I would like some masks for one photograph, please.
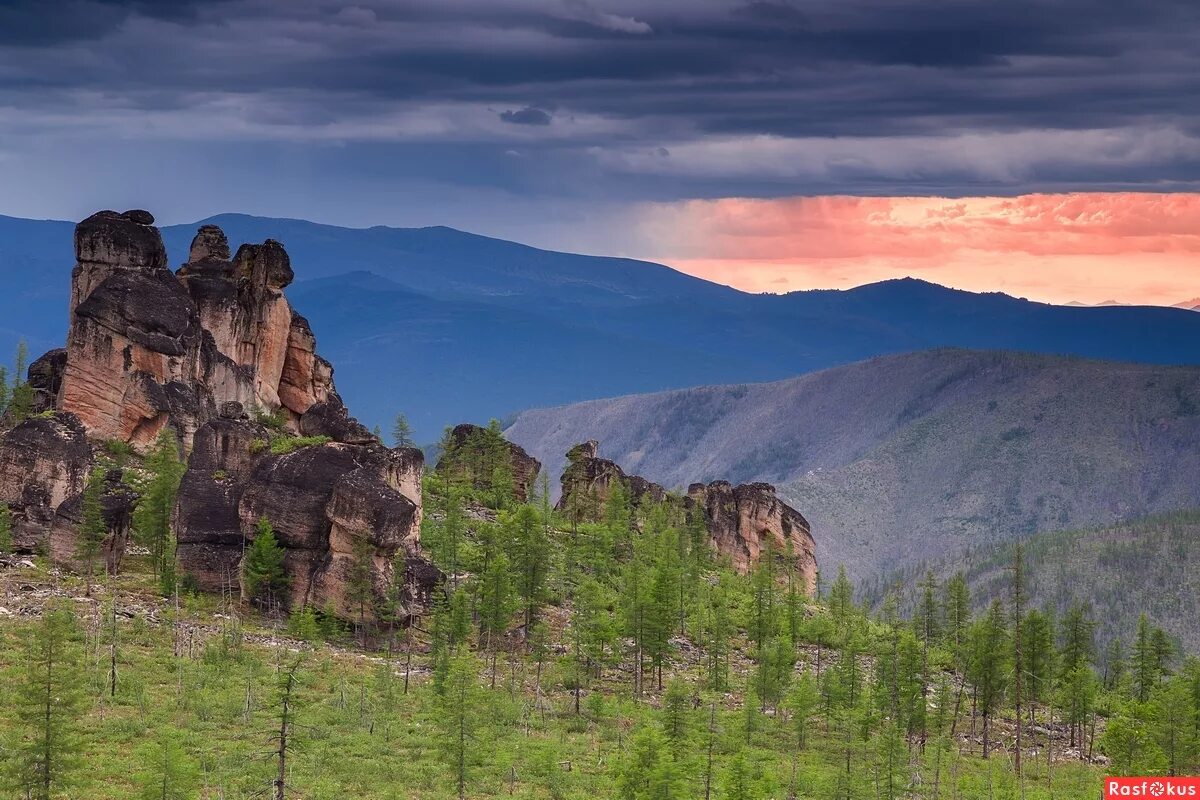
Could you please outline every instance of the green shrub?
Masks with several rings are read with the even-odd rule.
[[[330,441],[330,437],[326,436],[292,437],[281,437],[273,439],[270,446],[270,450],[273,455],[284,455],[305,447],[321,445]]]

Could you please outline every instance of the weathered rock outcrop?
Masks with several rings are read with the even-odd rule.
[[[792,558],[796,568],[796,577],[810,594],[816,590],[817,569],[815,547],[810,525],[804,517],[777,497],[775,487],[766,483],[756,483],[733,486],[727,481],[717,481],[709,484],[697,483],[688,487],[688,499],[705,512],[708,530],[716,550],[729,558],[734,568],[743,574],[769,550]]]
[[[47,543],[57,509],[70,498],[82,492],[91,468],[92,456],[84,427],[74,415],[61,413],[35,416],[18,424],[0,437],[0,502],[7,503],[12,513],[14,546],[18,551],[33,552],[42,549]]]
[[[347,617],[357,615],[344,596],[352,562],[368,550],[376,599],[391,597],[396,580],[406,581],[401,601],[418,601],[440,576],[419,552],[422,454],[412,449],[390,450],[349,414],[334,388],[332,366],[318,355],[310,323],[292,310],[282,291],[294,278],[289,256],[278,241],[242,245],[232,257],[226,235],[215,225],[200,226],[185,264],[174,274],[152,215],[139,211],[97,213],[77,225],[67,347],[43,355],[28,369],[35,415],[0,436],[0,499],[13,510],[15,546],[26,551],[46,547],[59,562],[75,559],[84,488],[93,463],[92,447],[102,441],[119,440],[143,454],[164,429],[172,432],[189,456],[175,512],[180,569],[205,589],[220,590],[240,583],[240,560],[261,516],[269,518],[285,548],[291,603],[330,606]],[[101,502],[109,533],[102,547],[111,569],[121,560],[138,497],[112,472],[106,476]],[[320,444],[295,441],[296,433],[329,440]],[[289,440],[273,454],[271,443]],[[405,575],[392,574],[398,562]]]
[[[541,469],[541,463],[516,444],[509,442],[497,431],[471,424],[459,424],[451,430],[445,451],[441,454],[436,468],[437,472],[468,481],[478,489],[486,490],[491,487],[496,466],[506,468],[512,481],[513,493],[518,502],[525,502],[532,496],[535,482]]]
[[[811,594],[816,588],[815,546],[809,524],[801,514],[778,498],[774,486],[764,483],[733,486],[725,481],[691,484],[685,497],[678,498],[678,502],[690,512],[703,511],[713,547],[720,554],[728,557],[733,568],[745,574],[769,549],[793,559],[797,577]],[[636,475],[628,475],[614,462],[598,457],[598,442],[590,440],[573,447],[567,454],[568,464],[561,478],[562,492],[557,507],[577,520],[599,519],[613,486],[618,482],[624,485],[634,508],[645,502],[674,502],[676,498],[663,487]]]
[[[568,464],[561,478],[562,492],[556,508],[580,518],[595,518],[605,503],[615,482],[622,482],[629,494],[631,506],[637,507],[647,498],[651,502],[664,502],[668,496],[667,490],[662,486],[635,475],[627,475],[621,467],[612,461],[598,457],[598,442],[590,440],[573,447],[567,454]]]
[[[49,378],[61,374],[54,391],[57,408],[77,414],[93,439],[124,439],[140,451],[146,449],[164,427],[171,426],[186,447],[197,429],[215,416],[221,402],[234,401],[272,413],[281,411],[293,429],[308,408],[333,394],[332,368],[315,354],[315,340],[306,320],[293,313],[282,291],[294,279],[290,261],[282,245],[274,241],[242,245],[231,260],[225,234],[214,225],[201,226],[193,242],[187,263],[176,274],[170,271],[161,238],[148,212],[104,212],[91,216],[76,228],[75,244],[78,263],[72,275],[70,328],[66,353],[45,370]]]
[[[401,581],[400,605],[423,601],[439,577],[422,559],[419,546],[422,452],[412,448],[388,449],[372,438],[368,443],[331,442],[303,447],[292,452],[274,455],[264,445],[271,431],[250,420],[230,403],[197,433],[176,509],[181,568],[203,589],[217,591],[239,585],[242,550],[254,538],[258,521],[267,517],[286,552],[284,563],[289,580],[288,605],[330,608],[349,619],[359,615],[346,596],[346,586],[359,558],[366,556],[377,606],[390,604],[394,586]],[[405,575],[393,574],[399,559]]]
[[[100,493],[100,505],[107,532],[100,545],[100,556],[108,573],[116,573],[124,557],[132,529],[133,513],[139,499],[137,492],[124,481],[122,469],[110,469],[105,472]],[[78,552],[79,539],[78,532],[84,516],[84,494],[81,492],[70,497],[59,506],[55,513],[49,536],[51,558],[57,563],[68,563],[80,567]]]

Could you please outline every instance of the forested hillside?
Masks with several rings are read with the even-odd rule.
[[[1084,610],[1053,620],[1035,608],[1026,574],[1017,568],[986,610],[973,614],[972,587],[962,575],[921,583],[912,619],[901,618],[893,602],[868,615],[841,573],[818,602],[797,592],[786,553],[773,554],[743,577],[721,564],[677,505],[645,502],[637,508],[616,491],[593,521],[565,521],[550,507],[544,489],[527,504],[514,501],[510,480],[482,446],[464,460],[470,469],[432,475],[426,480],[423,541],[446,577],[426,610],[371,601],[363,569],[353,568],[347,590],[365,606],[353,625],[313,608],[283,608],[282,551],[263,518],[236,585],[222,596],[194,594],[151,557],[134,555],[111,577],[49,569],[42,558],[3,558],[4,613],[0,622],[6,786],[19,797],[342,797],[711,798],[1095,797],[1101,773],[1187,772],[1200,766],[1192,724],[1200,709],[1200,667],[1148,624],[1122,662],[1096,654],[1093,617]],[[170,458],[148,463],[119,452],[105,465],[160,502],[172,489]],[[134,527],[139,542],[155,553],[156,520],[143,515]]]
[[[1024,539],[1028,562],[1030,603],[1063,614],[1076,602],[1087,603],[1097,616],[1097,639],[1103,646],[1116,639],[1126,647],[1134,640],[1142,613],[1165,630],[1190,653],[1200,651],[1200,512],[1191,511],[1161,515],[1108,527],[1050,532]],[[1011,545],[988,545],[972,548],[952,558],[933,562],[934,573],[944,576],[963,569],[976,590],[976,608],[1003,594],[1012,553]],[[909,586],[923,572],[920,566],[867,582],[865,600],[879,602],[891,586]]]
[[[569,446],[589,438],[600,441],[602,453],[627,469],[669,487],[683,488],[692,480],[770,481],[812,523],[820,558],[827,572],[843,563],[856,580],[974,546],[1041,531],[1102,524],[1200,506],[1200,369],[1159,367],[1017,353],[939,350],[885,357],[775,383],[716,386],[595,401],[522,413],[506,432],[557,475]]]

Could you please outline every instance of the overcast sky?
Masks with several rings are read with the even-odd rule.
[[[1200,231],[1195,192],[1200,189],[1200,5],[1191,0],[996,2],[992,0],[417,0],[340,3],[317,0],[230,0],[223,2],[87,0],[1,0],[0,5],[0,214],[77,219],[101,207],[147,207],[168,224],[234,210],[351,225],[448,225],[555,248],[655,258],[755,291],[853,284],[901,271],[968,288],[997,288],[1053,299],[1170,301],[1200,295]],[[886,229],[920,223],[929,246],[901,254],[830,245],[826,252],[796,231],[835,229],[839,242],[877,230],[882,214]],[[1011,222],[1015,207],[1035,218],[1029,237],[1064,241],[1063,253],[1021,238],[980,235]],[[942,225],[954,203],[923,205],[929,197],[968,198],[972,225]],[[973,199],[1063,192],[1070,198],[1001,202]],[[1090,254],[1079,235],[1115,241]]]

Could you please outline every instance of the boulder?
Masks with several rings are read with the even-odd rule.
[[[36,552],[47,546],[56,511],[67,499],[82,492],[92,465],[92,456],[84,427],[75,415],[61,412],[35,416],[20,423],[0,436],[0,502],[7,503],[12,513],[14,548],[20,552]]]
[[[111,469],[105,472],[100,498],[101,510],[107,532],[102,542],[100,555],[106,571],[114,575],[119,569],[125,554],[132,530],[133,514],[140,496],[124,479],[123,470]],[[77,553],[78,541],[77,531],[83,520],[83,492],[70,497],[57,507],[49,534],[50,554],[54,563],[67,564],[81,569]]]
[[[34,394],[33,413],[36,414],[55,409],[68,354],[65,348],[57,348],[46,353],[31,363],[27,372],[27,381]]]
[[[299,426],[301,434],[305,436],[326,436],[337,442],[363,445],[379,443],[377,437],[354,418],[350,417],[340,398],[335,395],[328,400],[313,404],[301,415]]]

